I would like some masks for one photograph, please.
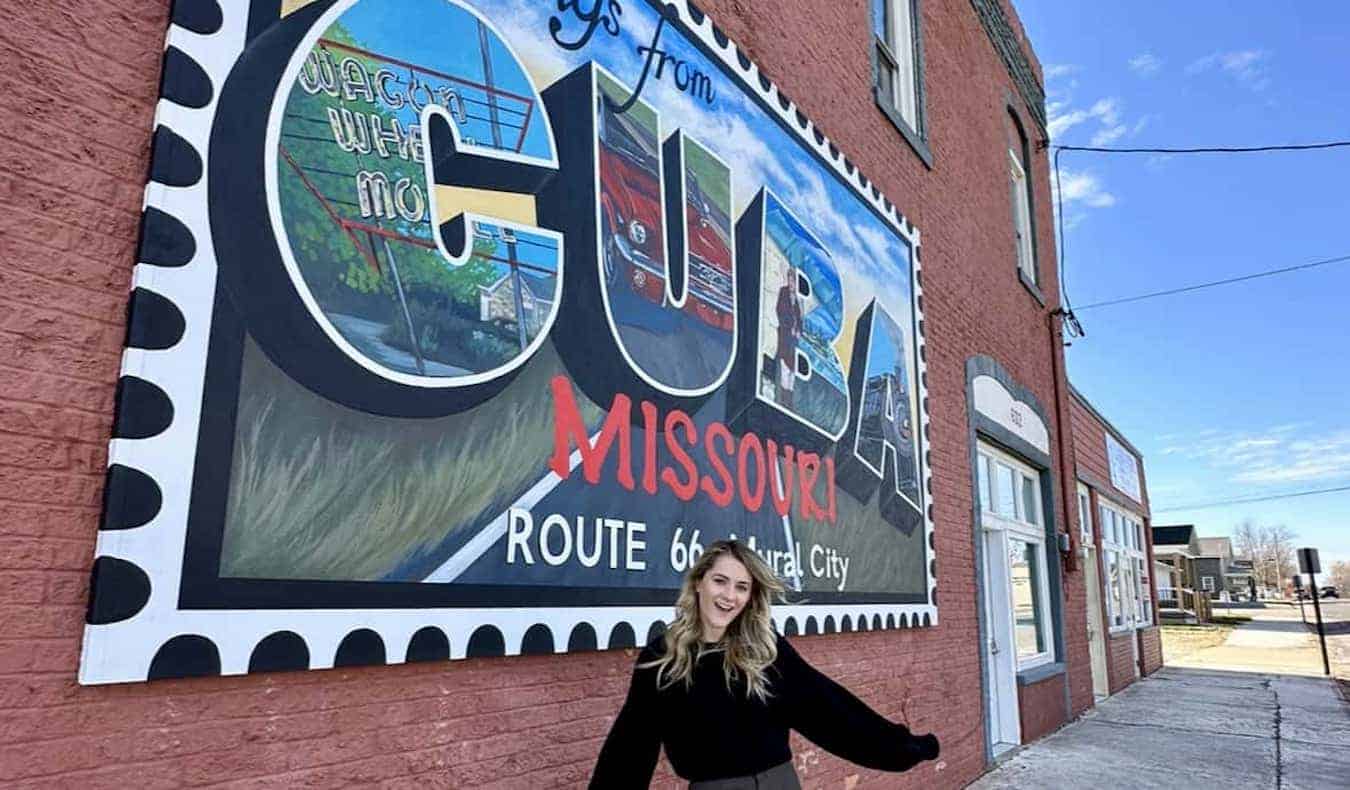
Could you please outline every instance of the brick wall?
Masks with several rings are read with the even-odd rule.
[[[1064,693],[1065,675],[1058,675],[1033,684],[1019,686],[1019,714],[1023,742],[1028,743],[1040,738],[1061,726],[1067,721],[1064,712]]]
[[[1145,675],[1151,674],[1161,668],[1164,662],[1162,651],[1161,631],[1155,626],[1140,630],[1143,666],[1142,670]]]
[[[1099,496],[1110,499],[1117,503],[1132,503],[1133,499],[1111,485],[1105,438],[1107,431],[1115,432],[1077,392],[1067,399],[1071,422],[1072,456],[1077,472],[1089,483],[1094,529],[1094,542],[1100,562],[1103,558],[1098,510]],[[1134,651],[1130,641],[1134,634],[1130,633],[1106,638],[1109,690],[1113,694],[1134,681]],[[1085,652],[1083,661],[1071,664],[1073,707],[1076,712],[1091,705],[1091,677],[1090,660]],[[1132,508],[1141,518],[1146,546],[1145,561],[1151,577],[1153,564],[1152,539],[1148,506],[1148,492],[1141,459],[1139,472],[1142,502],[1135,502]],[[1157,628],[1138,629],[1145,674],[1161,666],[1161,644]],[[1151,604],[1156,621],[1156,587],[1150,578]],[[1107,578],[1103,567],[1098,575],[1104,585]],[[1085,617],[1086,601],[1076,608]],[[1105,604],[1108,592],[1103,588],[1101,601]],[[1151,647],[1156,648],[1156,656],[1151,659],[1149,651]],[[1086,633],[1084,629],[1083,643],[1086,652]],[[1082,687],[1085,682],[1087,686],[1085,693]]]
[[[1108,690],[1110,694],[1115,694],[1136,680],[1136,667],[1132,643],[1136,638],[1134,630],[1107,637]]]
[[[1064,574],[1065,593],[1064,622],[1071,715],[1077,716],[1094,704],[1090,648],[1088,638],[1086,609],[1087,605],[1086,576],[1080,559],[1071,571]],[[1078,529],[1076,515],[1070,529]]]
[[[1108,428],[1079,397],[1068,397],[1075,464],[1090,477],[1107,487],[1106,493],[1110,498],[1123,503],[1135,503],[1135,509],[1142,509],[1143,516],[1148,517],[1148,496],[1142,458],[1139,467],[1142,502],[1136,502],[1130,495],[1115,489],[1111,482],[1105,437]],[[1117,438],[1123,438],[1117,433]]]
[[[625,652],[291,673],[83,688],[75,682],[109,435],[168,3],[34,0],[12,8],[0,37],[10,88],[1,95],[0,177],[6,208],[0,225],[0,581],[0,786],[173,787],[210,782],[252,786],[363,784],[521,787],[582,785],[627,686],[633,655]],[[809,784],[873,787],[959,787],[984,770],[964,371],[969,355],[990,354],[1046,404],[1056,403],[1055,370],[1063,355],[1049,337],[1047,313],[1016,280],[1003,125],[1006,101],[1018,94],[967,0],[923,0],[925,82],[934,169],[925,168],[876,108],[871,97],[867,6],[852,3],[829,13],[783,13],[780,0],[720,0],[703,6],[923,231],[941,625],[930,629],[796,639],[802,654],[885,713],[942,738],[945,770],[929,765],[900,778],[860,770],[796,740],[798,763]],[[1057,303],[1047,153],[1033,150],[1031,163],[1043,291],[1051,308]],[[1025,713],[1044,721],[1063,696]],[[1059,491],[1054,506],[1059,524],[1069,517]],[[1070,662],[1086,661],[1071,635]],[[1070,611],[1082,596],[1069,585]]]

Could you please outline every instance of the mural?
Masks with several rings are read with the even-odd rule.
[[[936,622],[917,230],[701,13],[680,3],[556,0],[293,0],[176,17],[157,137],[81,675],[82,683],[628,646],[663,626],[681,575],[712,539],[745,539],[791,586],[794,603],[775,611],[785,633],[921,626]]]

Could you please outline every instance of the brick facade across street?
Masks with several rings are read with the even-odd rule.
[[[35,0],[11,7],[0,40],[9,87],[0,98],[0,176],[6,209],[0,222],[0,724],[0,785],[164,788],[211,782],[253,787],[327,786],[345,783],[464,787],[577,786],[583,784],[627,687],[634,653],[622,651],[80,687],[76,680],[133,266],[169,2]],[[857,775],[861,787],[960,787],[986,770],[964,363],[974,354],[990,355],[1049,409],[1052,456],[1057,460],[1054,523],[1073,526],[1072,465],[1062,454],[1064,360],[1050,311],[1058,304],[1047,153],[1033,145],[1042,135],[969,0],[922,0],[923,76],[933,169],[926,166],[874,105],[867,3],[786,13],[778,0],[709,0],[704,9],[922,230],[940,625],[930,628],[795,638],[802,655],[889,717],[940,736],[945,769],[928,764],[900,778],[862,770],[794,739],[798,768],[811,786],[841,786]],[[1044,306],[1017,280],[1004,125],[1011,105],[1033,138],[1030,165]],[[1080,568],[1066,575],[1065,632],[1072,715],[1092,704]],[[1022,725],[1028,739],[1051,731],[1069,719],[1062,676],[1022,688]],[[1129,647],[1111,639],[1112,690],[1132,679]],[[1078,464],[1109,480],[1092,450],[1076,453]],[[1144,639],[1147,669],[1158,662],[1156,629]],[[678,786],[666,769],[657,786]],[[1022,35],[1010,6],[1003,13]]]

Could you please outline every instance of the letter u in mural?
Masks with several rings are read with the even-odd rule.
[[[220,19],[171,25],[168,44],[184,53],[167,76],[136,278],[141,309],[134,311],[81,677],[88,682],[633,646],[661,628],[682,573],[710,540],[735,536],[755,548],[804,601],[776,611],[784,633],[927,625],[936,619],[917,229],[699,12],[683,3],[504,0],[287,0],[222,4]],[[209,100],[184,105],[174,85],[209,84]],[[806,560],[826,555],[848,561],[846,577]]]

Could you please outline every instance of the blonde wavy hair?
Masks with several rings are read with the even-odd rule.
[[[777,658],[777,648],[771,620],[771,606],[774,598],[783,599],[786,587],[752,549],[739,541],[719,540],[709,545],[700,558],[686,574],[675,605],[676,615],[664,635],[665,652],[662,657],[647,663],[642,667],[657,667],[657,685],[661,690],[681,681],[688,689],[692,684],[695,665],[704,652],[697,587],[719,557],[729,555],[745,567],[752,578],[751,592],[746,606],[727,628],[721,641],[715,649],[723,652],[723,668],[728,690],[736,678],[745,677],[747,697],[752,695],[762,701],[771,696],[766,670]]]

